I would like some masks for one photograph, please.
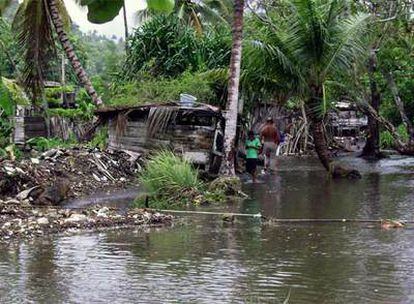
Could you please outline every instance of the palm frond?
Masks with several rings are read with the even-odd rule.
[[[292,3],[292,16],[288,23],[290,28],[294,34],[291,35],[292,41],[298,46],[303,46],[301,47],[296,47],[297,57],[314,64],[319,64],[324,50],[323,49],[325,45],[325,33],[322,21],[323,14],[326,13],[325,7],[321,6],[321,1],[315,0],[294,0]],[[306,45],[306,49],[302,47]]]
[[[0,117],[1,117],[3,113],[7,116],[9,116],[13,115],[14,109],[14,105],[10,97],[9,93],[1,81],[0,84]]]
[[[149,9],[147,8],[140,10],[136,12],[134,17],[135,21],[138,25],[141,25],[151,19],[152,15],[153,15]]]
[[[222,1],[202,1],[198,7],[198,11],[202,20],[206,23],[216,23],[216,22],[228,25],[230,25],[231,20],[230,16],[232,15],[232,9],[229,9],[223,0]],[[219,2],[219,4],[214,8],[215,2]]]
[[[363,40],[363,34],[367,32],[368,28],[367,25],[370,18],[369,14],[361,14],[340,20],[334,29],[337,33],[333,45],[327,53],[325,59],[326,64],[322,73],[324,75],[330,74],[332,69],[338,70],[343,69],[351,69],[354,62],[363,57],[364,54],[367,54],[367,49],[366,44]]]
[[[42,94],[46,74],[49,67],[50,58],[55,56],[55,46],[52,34],[52,25],[45,1],[41,0],[25,0],[19,7],[13,22],[13,29],[17,32],[18,44],[22,53],[23,57],[22,79],[24,87],[31,93],[32,98],[36,98]]]
[[[31,93],[32,98],[35,99],[42,95],[46,75],[49,70],[51,59],[56,57],[56,48],[53,35],[53,24],[51,20],[50,13],[46,1],[42,0],[25,0],[20,4],[13,21],[12,28],[17,34],[18,44],[23,59],[22,76],[22,82],[27,91]],[[65,6],[63,0],[55,0],[61,19],[66,30],[70,30],[71,21]]]
[[[246,75],[262,86],[274,87],[275,91],[284,86],[286,90],[291,90],[298,96],[309,98],[315,102],[315,98],[310,96],[313,86],[322,87],[326,81],[338,71],[350,71],[357,60],[363,58],[366,52],[364,36],[367,26],[368,16],[362,14],[353,16],[345,13],[345,7],[343,1],[335,0],[289,0],[283,14],[271,10],[266,10],[264,15],[258,16],[259,24],[252,35],[253,39],[246,47],[244,63],[252,75]],[[323,94],[317,101],[322,108],[310,110],[316,112],[323,112]]]

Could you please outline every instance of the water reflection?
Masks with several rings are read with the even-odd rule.
[[[224,223],[214,216],[188,217],[189,224],[168,229],[111,231],[107,232],[55,237],[14,245],[0,245],[0,302],[15,303],[27,302],[64,303],[114,302],[119,303],[273,303],[282,302],[291,289],[291,303],[414,303],[414,261],[414,230],[408,229],[386,231],[371,226],[345,223],[327,224],[262,225],[255,219],[242,219],[233,224]],[[306,160],[282,161],[275,175],[264,177],[264,183],[256,185],[247,184],[245,190],[253,198],[238,205],[228,206],[227,210],[256,213],[285,218],[413,218],[413,177],[410,171],[396,172],[399,164],[412,165],[414,161],[405,159],[398,161],[392,159],[378,164],[367,164],[355,160],[364,173],[364,179],[355,181],[337,181],[328,179],[317,163]]]

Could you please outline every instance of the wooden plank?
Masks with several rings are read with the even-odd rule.
[[[14,117],[14,132],[13,136],[14,140],[14,143],[19,144],[23,144],[25,143],[24,128],[24,118],[22,117]]]
[[[46,130],[46,125],[44,124],[42,125],[25,125],[25,132],[28,132],[33,131],[33,132]]]
[[[43,117],[37,116],[27,116],[25,117],[24,118],[25,123],[39,123],[43,122],[44,124],[45,120]]]

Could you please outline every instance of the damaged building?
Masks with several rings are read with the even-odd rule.
[[[368,122],[367,116],[363,115],[363,113],[359,111],[357,107],[354,103],[341,101],[335,104],[335,109],[329,113],[329,127],[334,140],[344,148],[349,151],[359,151],[365,143],[365,133],[367,128]]]
[[[125,107],[108,107],[97,110],[96,113],[101,120],[107,124],[109,134],[108,149],[121,150],[131,153],[145,154],[152,150],[157,149],[167,148],[181,154],[187,159],[199,167],[213,173],[218,171],[223,153],[223,137],[224,119],[219,109],[210,105],[199,103],[191,105],[173,102],[164,104],[155,104]]]

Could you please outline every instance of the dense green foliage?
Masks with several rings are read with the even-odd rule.
[[[390,149],[395,148],[394,143],[394,138],[390,132],[386,130],[385,130],[380,133],[380,140],[381,148],[388,149]],[[409,135],[406,128],[403,124],[402,124],[397,127],[397,132],[401,139],[405,141],[408,141]]]
[[[401,27],[397,25],[393,29],[394,34],[389,36],[384,44],[380,49],[378,53],[379,66],[380,70],[377,75],[377,79],[381,85],[383,101],[381,112],[386,118],[396,125],[401,124],[401,118],[395,105],[394,98],[388,83],[384,77],[384,73],[392,73],[394,77],[398,90],[399,95],[404,103],[405,109],[410,120],[413,121],[414,117],[414,36],[404,24]]]
[[[276,102],[287,105],[291,109],[304,102],[314,111],[324,114],[334,102],[343,99],[366,103],[371,98],[367,68],[367,59],[371,47],[376,47],[378,64],[375,76],[381,95],[380,114],[399,128],[400,135],[404,138],[401,116],[395,105],[395,99],[385,75],[392,74],[400,97],[410,121],[414,120],[414,62],[413,19],[405,1],[395,0],[397,10],[391,12],[392,5],[386,0],[357,2],[325,0],[278,0],[273,2],[261,1],[255,3],[257,10],[247,11],[245,17],[241,85],[241,90],[246,115],[259,102]],[[82,33],[75,24],[71,26],[70,38],[81,61],[91,78],[94,86],[107,105],[131,105],[164,102],[178,100],[181,93],[188,93],[197,97],[199,101],[223,106],[225,102],[231,42],[230,20],[232,3],[228,1],[205,0],[197,3],[177,0],[174,12],[168,15],[153,15],[134,30],[127,43],[127,53],[123,41],[114,37],[110,38],[93,33]],[[0,74],[10,79],[15,79],[28,73],[25,62],[37,55],[32,48],[19,50],[10,22],[0,19]],[[59,44],[51,39],[50,31],[46,31],[45,35],[28,37],[21,33],[19,38],[29,46],[42,42],[51,47],[37,53],[43,61],[47,59],[43,72],[45,80],[61,81],[62,50]],[[77,109],[48,109],[49,114],[91,120],[94,109],[86,92],[78,89],[78,83],[70,65],[66,61],[66,84],[77,92]],[[80,1],[88,7],[90,20],[101,22],[111,19],[118,14],[123,0],[118,0],[116,4],[109,1]],[[9,135],[12,127],[8,118],[18,98],[4,85],[0,84],[1,130],[4,139]],[[41,0],[36,6],[24,7],[27,14],[24,24],[27,29],[33,23],[42,4]],[[45,91],[48,102],[59,103],[59,92]],[[390,133],[383,131],[381,138],[382,146],[387,147],[392,145]],[[312,90],[316,87],[323,89],[323,94],[316,97]],[[375,7],[378,15],[372,12]]]
[[[153,18],[139,27],[131,37],[129,43],[129,52],[127,56],[123,71],[123,78],[127,80],[132,80],[139,79],[142,73],[149,74],[155,77],[160,76],[176,77],[186,71],[192,71],[192,72],[221,67],[226,67],[229,62],[231,40],[228,29],[225,26],[218,29],[211,28],[202,35],[198,35],[195,29],[181,22],[173,16],[158,16]]]
[[[120,72],[125,50],[123,40],[116,37],[111,37],[109,38],[103,35],[100,35],[95,31],[87,33],[82,33],[77,26],[73,26],[72,33],[73,41],[76,41],[75,46],[77,46],[77,54],[81,51],[85,59],[83,63],[88,73],[92,78],[94,86],[100,85],[96,82],[100,81],[106,83],[110,82]],[[97,89],[101,94],[100,86]]]
[[[17,47],[11,29],[11,25],[5,20],[0,16],[0,75],[4,77],[14,77],[15,73],[12,60],[13,60],[13,56],[17,51]]]
[[[210,81],[202,74],[195,74],[185,73],[177,78],[149,78],[140,81],[128,82],[114,86],[111,99],[106,103],[110,105],[135,105],[147,103],[161,103],[175,101],[179,100],[181,93],[186,93],[194,95],[201,102],[210,103],[214,104],[216,100],[214,92],[210,85]]]
[[[292,1],[291,5],[281,13],[275,10],[270,11],[266,17],[266,22],[260,21],[255,24],[255,32],[251,33],[253,41],[246,51],[246,60],[245,65],[246,73],[250,73],[250,80],[255,86],[278,95],[282,90],[287,94],[303,98],[312,107],[312,111],[319,111],[322,105],[322,101],[315,91],[324,86],[326,82],[340,75],[352,71],[352,66],[366,55],[367,46],[362,39],[366,30],[369,16],[361,13],[351,16],[344,16],[344,3],[340,1],[316,1],[303,0],[299,1]]]

